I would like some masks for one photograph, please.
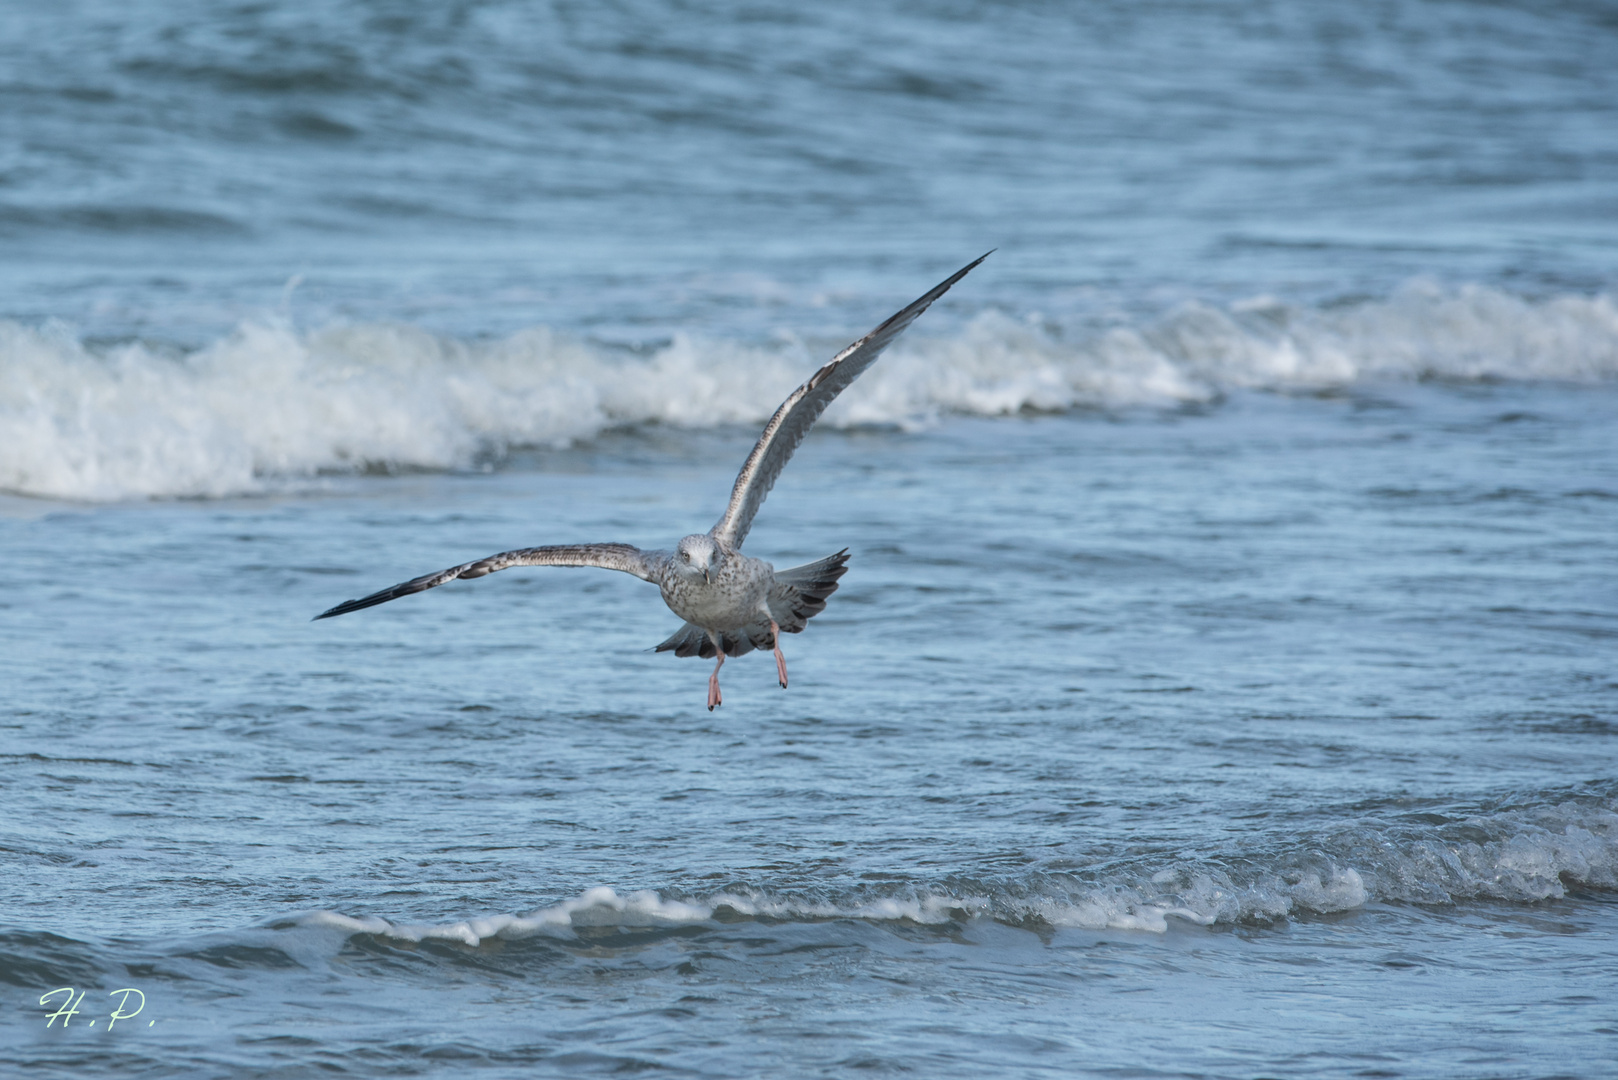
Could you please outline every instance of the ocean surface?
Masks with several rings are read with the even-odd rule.
[[[0,9],[0,1074],[35,1077],[596,1076],[1613,1077],[1618,1056],[1618,15],[1609,3],[469,3],[76,3]],[[313,614],[389,584],[515,546],[609,540],[662,549],[713,524],[764,419],[821,362],[964,263],[997,248],[830,410],[765,503],[746,549],[783,567],[849,548],[851,569],[825,612],[784,645],[793,683],[781,692],[767,653],[725,665],[723,707],[704,709],[708,664],[649,651],[678,625],[649,584],[605,571],[515,570],[317,624]]]

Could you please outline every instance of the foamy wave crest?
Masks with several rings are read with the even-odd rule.
[[[477,947],[484,939],[571,934],[581,929],[608,926],[651,928],[742,918],[778,921],[843,920],[934,925],[984,917],[1015,925],[1166,932],[1170,918],[1196,924],[1268,922],[1293,916],[1348,911],[1374,901],[1449,904],[1481,899],[1525,904],[1563,897],[1569,889],[1618,890],[1618,814],[1604,806],[1569,802],[1539,809],[1475,817],[1438,828],[1355,827],[1313,839],[1307,846],[1228,864],[1186,863],[1156,870],[1146,865],[1097,877],[1078,872],[1039,872],[1017,879],[936,881],[881,892],[858,889],[831,895],[735,888],[702,896],[666,896],[649,889],[622,895],[605,885],[525,914],[496,915],[442,924],[415,925],[316,911],[271,921],[271,928],[312,927],[407,941],[450,940]]]
[[[0,322],[0,491],[87,500],[243,494],[289,478],[370,467],[455,469],[516,446],[563,445],[613,427],[653,422],[692,426],[761,422],[822,357],[795,341],[766,348],[682,337],[646,356],[595,346],[540,327],[493,343],[459,341],[403,326],[356,326],[301,333],[278,321],[246,323],[229,337],[187,354],[170,354],[138,344],[91,348],[60,325],[36,329]],[[1318,389],[1377,378],[1606,380],[1618,375],[1618,307],[1610,297],[1566,296],[1533,302],[1479,286],[1449,290],[1415,284],[1389,299],[1329,309],[1301,308],[1262,298],[1223,309],[1191,305],[1149,326],[1074,331],[990,312],[950,339],[907,338],[830,412],[829,424],[916,424],[945,413],[997,415],[1029,410],[1166,405],[1212,399],[1225,389]]]
[[[164,355],[136,343],[94,351],[57,326],[36,330],[0,323],[0,491],[96,501],[145,496],[217,496],[262,490],[267,480],[374,466],[433,469],[462,468],[511,446],[562,445],[617,425],[656,421],[697,426],[757,419],[778,403],[806,366],[778,353],[678,340],[647,359],[609,351],[536,328],[492,344],[469,344],[401,326],[359,326],[302,334],[279,322],[245,324],[229,337],[188,355]]]

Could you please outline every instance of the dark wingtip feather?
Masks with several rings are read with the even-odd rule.
[[[906,307],[891,317],[860,342],[876,338],[895,324],[899,324],[900,330],[893,331],[895,335],[900,332],[951,288],[998,249],[992,249],[970,262]]]
[[[349,613],[378,605],[404,595],[395,587],[358,599],[350,600],[337,605],[314,617],[311,621],[316,621]]]
[[[350,600],[335,606],[314,617],[311,621],[317,621],[345,614],[372,605],[359,600]]]
[[[335,606],[315,617],[312,621],[338,616],[378,605],[401,597],[418,593],[455,578],[468,567],[458,567],[448,571],[427,575],[381,590],[358,599],[350,600]]]

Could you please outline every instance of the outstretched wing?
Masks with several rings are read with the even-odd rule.
[[[649,581],[660,581],[662,568],[668,557],[666,552],[646,551],[625,544],[598,544],[545,546],[509,551],[411,580],[354,600],[342,603],[316,616],[315,620],[346,614],[439,586],[453,580],[477,578],[498,571],[518,566],[598,567],[626,572]]]
[[[976,259],[844,350],[789,396],[772,417],[738,475],[727,510],[710,532],[718,541],[732,548],[740,547],[760,506],[788,461],[810,429],[832,401],[876,360],[884,348],[946,291],[986,258],[992,251]]]

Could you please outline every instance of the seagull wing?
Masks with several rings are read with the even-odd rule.
[[[649,581],[661,582],[663,569],[669,557],[666,552],[644,551],[627,544],[606,543],[598,544],[545,546],[509,551],[404,582],[361,598],[342,603],[316,616],[316,620],[342,615],[430,589],[457,579],[471,579],[516,566],[598,567],[626,572]]]
[[[715,539],[732,548],[739,548],[749,531],[752,521],[781,472],[810,429],[832,401],[876,360],[882,351],[937,299],[988,256],[989,252],[970,263],[839,354],[790,395],[771,418],[736,479],[727,511],[710,532]]]

